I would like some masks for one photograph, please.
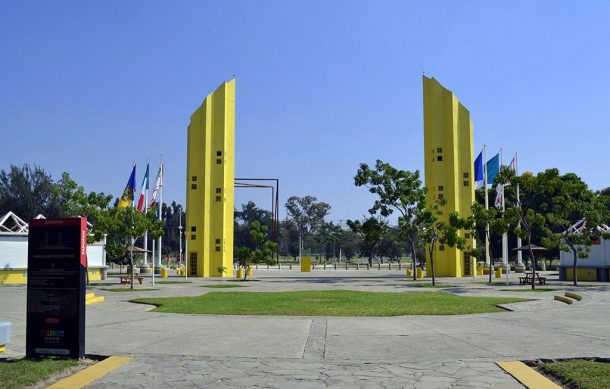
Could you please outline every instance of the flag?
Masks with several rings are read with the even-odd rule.
[[[503,184],[497,184],[496,189],[496,194],[497,192],[496,198],[494,204],[496,208],[501,208],[502,206],[505,185]]]
[[[153,190],[149,204],[149,208],[153,207],[156,201],[157,194],[159,193],[160,189],[163,185],[163,164],[161,164],[159,168],[154,189]]]
[[[516,172],[516,157],[513,157],[513,158],[508,166],[508,168]]]
[[[477,157],[474,162],[474,171],[475,175],[474,179],[475,183],[475,189],[479,189],[484,186],[483,164],[482,162],[483,158],[483,152],[481,152]]]
[[[126,186],[120,199],[118,203],[118,208],[125,208],[130,205],[134,206],[133,205],[135,187],[135,183],[136,167],[134,163],[132,171]]]
[[[140,193],[137,208],[137,210],[141,212],[144,210],[145,202],[145,193],[149,188],[149,164],[147,164],[146,171],[143,179]]]
[[[488,184],[492,185],[496,176],[497,176],[500,170],[500,159],[499,154],[497,154],[486,163],[487,179],[487,184]]]

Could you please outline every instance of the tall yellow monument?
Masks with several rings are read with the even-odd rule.
[[[188,130],[187,155],[186,238],[188,242],[188,267],[189,275],[206,277],[233,276],[234,193],[235,131],[235,79],[224,83],[216,90],[205,98],[201,106],[192,114]],[[221,274],[216,270],[223,265],[228,272]]]
[[[475,200],[474,193],[473,128],[469,112],[457,99],[453,93],[441,85],[437,80],[423,76],[424,111],[424,140],[426,201],[430,206],[443,197],[447,202],[443,209],[442,217],[447,222],[449,213],[456,211],[463,217],[471,215],[471,206]],[[471,275],[474,270],[474,260],[460,249],[445,246],[437,244],[434,255],[436,276],[457,277]],[[469,246],[475,247],[475,238],[467,235]],[[427,253],[427,269],[430,270],[430,259]]]

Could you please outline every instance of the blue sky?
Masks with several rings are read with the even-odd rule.
[[[138,187],[148,155],[152,161],[151,171],[157,171],[159,154],[167,156],[164,200],[184,203],[186,168],[186,129],[190,115],[221,82],[237,75],[236,130],[236,176],[280,178],[282,204],[290,195],[313,195],[332,204],[331,221],[363,216],[373,200],[365,189],[353,187],[353,177],[360,162],[372,164],[379,158],[405,170],[423,169],[422,72],[439,80],[469,109],[474,123],[475,149],[489,146],[488,157],[502,146],[506,164],[514,152],[519,152],[519,169],[536,172],[551,167],[580,175],[594,190],[608,187],[610,111],[610,2],[526,1],[497,2],[483,1],[128,1],[5,1],[0,4],[0,168],[27,163],[41,165],[56,178],[65,170],[87,189],[121,195],[134,159],[138,165]],[[251,199],[268,208],[269,194],[237,189],[236,205]]]

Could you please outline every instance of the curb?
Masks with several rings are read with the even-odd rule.
[[[111,356],[85,369],[80,371],[69,377],[63,379],[47,387],[47,389],[79,389],[93,382],[114,370],[128,363],[133,358],[128,356]]]
[[[526,387],[530,389],[562,389],[562,387],[556,384],[533,369],[519,361],[510,361],[506,362],[496,362],[496,364]]]

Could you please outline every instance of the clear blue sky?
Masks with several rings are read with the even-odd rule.
[[[610,144],[610,3],[605,1],[576,2],[572,1],[241,1],[5,1],[0,3],[0,168],[28,163],[42,166],[56,178],[65,170],[87,189],[121,195],[134,159],[138,165],[138,189],[147,154],[152,160],[151,170],[156,171],[160,152],[167,156],[164,200],[185,203],[186,131],[190,115],[221,82],[237,75],[236,138],[236,176],[277,177],[281,180],[281,203],[290,195],[313,195],[332,204],[331,220],[362,217],[372,200],[366,189],[353,187],[353,177],[360,162],[374,163],[377,157],[405,170],[423,169],[422,71],[452,89],[472,114],[476,150],[487,144],[491,154],[502,146],[506,157],[518,151],[520,170],[539,171],[549,167],[579,174],[594,190],[609,186]],[[250,198],[267,208],[270,195],[237,189],[237,206]]]

